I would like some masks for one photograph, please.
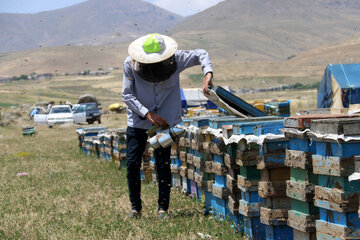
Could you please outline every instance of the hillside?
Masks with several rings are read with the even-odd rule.
[[[88,1],[58,10],[43,12],[35,14],[0,14],[0,52],[15,51],[47,46],[68,45],[66,44],[79,45],[91,45],[108,44],[116,42],[126,42],[149,32],[156,32],[163,33],[170,28],[182,20],[183,18],[151,4],[138,0],[126,1],[128,0],[88,0]]]
[[[244,61],[285,60],[289,57],[303,51],[336,41],[359,33],[360,25],[360,2],[356,0],[339,1],[335,0],[298,0],[294,1],[282,0],[271,1],[263,0],[227,0],[209,9],[184,20],[171,30],[172,35],[189,48],[199,46],[209,49],[210,54],[232,61],[240,60]]]
[[[316,48],[302,53],[292,59],[288,61],[288,64],[302,66],[324,66],[324,67],[328,64],[352,63],[356,62],[356,63],[360,62],[360,35],[356,35],[356,36],[339,41]]]
[[[115,44],[104,46],[67,46],[47,47],[30,50],[4,53],[0,53],[0,77],[8,77],[17,76],[23,74],[29,74],[33,72],[40,73],[67,73],[80,72],[86,70],[96,71],[100,68],[106,69],[112,67],[122,67],[123,61],[127,55],[127,45]]]
[[[231,86],[238,88],[249,85],[248,79],[268,77],[272,78],[281,77],[297,77],[304,78],[307,83],[315,79],[320,78],[326,65],[332,63],[351,63],[360,61],[360,35],[352,37],[303,52],[291,59],[286,61],[261,61],[255,62],[237,61],[227,62],[219,56],[213,54],[211,57],[215,73],[216,81],[220,80]],[[44,48],[16,52],[4,53],[0,54],[0,77],[6,77],[17,76],[34,72],[39,73],[70,73],[88,70],[95,71],[100,68],[106,69],[110,67],[121,67],[124,59],[127,55],[127,43],[125,44],[113,44],[109,46],[64,46]],[[199,68],[194,68],[186,71],[187,74],[199,74]],[[278,85],[274,81],[271,85]],[[183,43],[179,46],[185,48]],[[309,79],[309,75],[315,77]]]

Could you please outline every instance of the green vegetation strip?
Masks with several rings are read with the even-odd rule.
[[[129,204],[125,170],[118,171],[114,163],[102,161],[96,158],[88,157],[79,151],[75,127],[66,127],[58,126],[52,129],[40,126],[36,127],[36,134],[32,136],[21,136],[21,126],[13,126],[9,128],[1,128],[0,147],[0,239],[199,239],[203,236],[213,239],[241,239],[240,234],[233,234],[230,227],[231,223],[215,221],[212,217],[202,217],[203,209],[202,204],[198,201],[185,196],[177,190],[172,190],[170,214],[171,218],[168,222],[161,222],[156,219],[157,197],[157,187],[152,184],[143,184],[142,196],[144,209],[142,219],[138,220],[127,219],[127,215],[130,210]],[[25,171],[28,176],[15,176]]]

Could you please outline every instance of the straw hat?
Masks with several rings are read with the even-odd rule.
[[[139,38],[135,40],[129,45],[128,49],[128,53],[136,62],[147,64],[160,62],[169,58],[174,55],[178,47],[176,41],[172,38],[165,35],[161,35],[156,33],[154,34],[149,34],[145,36]]]

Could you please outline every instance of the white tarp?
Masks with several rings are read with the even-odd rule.
[[[317,139],[322,140],[333,140],[338,142],[340,140],[345,141],[343,142],[354,141],[358,141],[360,140],[360,136],[347,136],[335,134],[325,134],[315,133],[310,130],[311,129],[306,129],[303,131],[298,130],[296,129],[288,128],[280,129],[280,131],[284,133],[289,133],[297,135],[301,135],[307,132],[308,136],[315,136]]]
[[[348,181],[351,182],[352,181],[356,181],[360,180],[360,173],[356,172],[353,173],[353,174],[348,177]]]
[[[211,128],[209,127],[203,130],[194,126],[185,127],[183,126],[176,126],[179,128],[185,129],[185,131],[193,133],[199,133],[201,130],[202,132],[211,134],[220,139],[223,139],[225,145],[236,143],[236,144],[245,139],[246,143],[255,143],[259,145],[263,145],[264,141],[267,140],[275,140],[275,139],[279,140],[286,139],[286,138],[283,134],[277,135],[273,134],[259,135],[261,136],[251,135],[244,135],[246,134],[238,135],[233,135],[229,138],[224,137],[222,133],[222,129],[217,129]]]

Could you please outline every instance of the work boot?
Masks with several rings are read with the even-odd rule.
[[[165,221],[169,219],[170,217],[167,212],[163,210],[159,210],[158,213],[158,220]]]
[[[141,212],[139,212],[135,210],[131,210],[131,211],[128,217],[133,219],[137,219],[141,218],[141,214],[142,216]]]

